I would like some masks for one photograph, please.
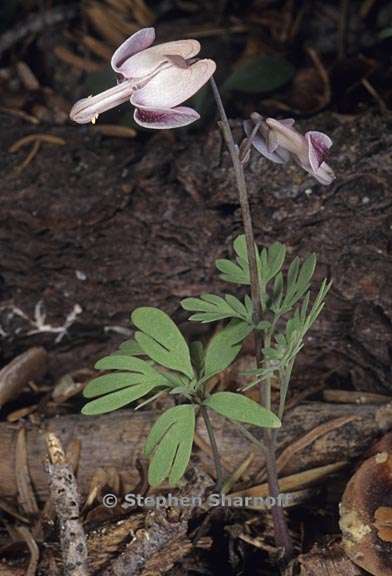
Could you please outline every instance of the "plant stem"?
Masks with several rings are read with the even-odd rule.
[[[218,449],[215,436],[211,422],[209,417],[207,408],[203,404],[200,408],[201,414],[204,420],[209,438],[211,446],[216,472],[216,489],[219,493],[221,491],[223,484],[223,472]]]
[[[246,240],[249,264],[250,283],[253,308],[253,320],[256,326],[261,320],[262,314],[259,283],[254,236],[246,183],[244,172],[239,153],[239,149],[234,140],[228,119],[215,80],[211,78],[211,85],[221,118],[221,126],[225,141],[231,156],[232,161],[235,172],[237,186],[241,208]]]
[[[262,316],[261,294],[258,270],[257,266],[256,251],[253,228],[243,164],[241,160],[239,148],[234,139],[218,88],[212,76],[210,82],[221,120],[220,125],[234,168],[245,233],[249,265],[250,289],[253,308],[253,322],[256,327],[261,320]],[[277,501],[280,492],[276,464],[276,452],[274,438],[268,429],[264,431],[265,458],[270,495]],[[284,513],[282,508],[274,505],[271,509],[274,527],[275,539],[277,546],[283,549],[283,560],[288,561],[292,554],[292,547]],[[256,363],[258,368],[262,366],[262,337],[259,330],[254,329]],[[261,383],[260,388],[260,403],[264,406],[270,408],[270,383],[265,384]]]
[[[244,146],[240,148],[240,159],[242,166],[246,163],[248,155],[251,149],[253,142],[261,124],[261,119],[258,119],[255,123],[254,127],[251,133],[248,138],[244,141]]]

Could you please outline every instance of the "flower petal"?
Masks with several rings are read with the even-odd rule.
[[[114,70],[119,73],[122,73],[122,67],[125,61],[129,59],[130,57],[147,48],[155,41],[155,30],[152,28],[145,28],[138,31],[131,36],[120,45],[113,54],[111,61],[111,65]]]
[[[298,164],[306,171],[310,174],[318,181],[324,185],[329,185],[335,180],[335,176],[334,172],[328,164],[324,162],[314,171],[309,162],[303,163],[296,157],[294,157]]]
[[[266,141],[262,135],[259,131],[255,136],[253,140],[252,144],[256,149],[259,152],[268,159],[273,162],[282,164],[287,162],[289,160],[290,156],[288,152],[280,147],[279,147],[273,152],[269,152]],[[251,120],[247,120],[243,123],[245,132],[249,138],[254,128],[254,124]]]
[[[133,92],[133,88],[129,81],[125,81],[95,96],[90,96],[80,100],[75,103],[70,112],[70,118],[74,121],[80,124],[88,123],[94,120],[98,115],[123,103],[129,100]]]
[[[194,110],[188,107],[166,108],[149,108],[144,107],[135,109],[134,120],[140,125],[147,128],[160,129],[167,129],[185,126],[199,119],[200,115]]]
[[[295,124],[295,120],[291,118],[286,118],[288,119],[280,119],[279,122],[285,126],[287,127],[291,127]]]
[[[310,164],[313,170],[317,173],[317,171],[324,161],[328,153],[329,148],[333,145],[332,140],[325,134],[321,132],[315,131],[309,131],[304,134],[308,144],[308,155]]]
[[[215,71],[216,67],[215,62],[206,58],[205,60],[200,60],[184,69],[173,66],[159,72],[141,88],[135,91],[131,99],[131,103],[136,107],[161,108],[172,108],[180,104],[192,96],[205,84]]]
[[[278,142],[278,144],[289,152],[299,157],[301,161],[305,162],[307,159],[308,146],[304,136],[295,129],[290,126],[286,125],[280,121],[270,118],[266,118],[266,124],[271,130],[275,132]]]
[[[329,165],[325,162],[323,162],[320,166],[316,172],[311,172],[312,174],[321,184],[325,185],[329,185],[334,181],[336,177],[334,172]]]
[[[168,61],[168,56],[180,56],[186,60],[195,56],[200,50],[200,43],[196,40],[188,39],[159,44],[145,49],[135,54],[122,62],[121,66],[115,70],[119,72],[126,78],[142,78],[153,72],[162,64]]]

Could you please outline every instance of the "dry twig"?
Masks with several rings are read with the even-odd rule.
[[[48,452],[50,460],[48,467],[49,475],[50,492],[55,506],[60,525],[60,536],[65,576],[88,576],[87,559],[87,550],[85,534],[79,518],[79,506],[80,498],[75,477],[70,467],[66,461],[65,455],[59,440],[53,432],[46,435]]]

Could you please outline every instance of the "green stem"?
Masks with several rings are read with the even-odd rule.
[[[221,120],[220,125],[233,164],[244,226],[249,264],[250,284],[250,289],[253,308],[253,325],[257,326],[262,317],[261,294],[252,219],[250,210],[247,187],[244,171],[244,167],[241,161],[239,148],[234,139],[218,88],[212,76],[210,82]],[[266,465],[270,495],[277,500],[280,493],[276,465],[276,458],[275,443],[272,435],[269,430],[265,430],[264,436]],[[274,506],[271,510],[274,527],[275,538],[277,546],[283,549],[284,560],[288,561],[292,554],[292,546],[283,510],[280,506]],[[254,329],[256,363],[259,369],[262,365],[262,337],[260,331]],[[260,401],[263,406],[271,407],[270,392],[270,385],[260,384]]]
[[[216,489],[219,493],[221,491],[223,484],[223,472],[218,449],[215,436],[211,422],[209,417],[207,408],[203,404],[200,408],[200,411],[205,423],[211,446],[216,472]]]

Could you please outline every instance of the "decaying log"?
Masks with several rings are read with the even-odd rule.
[[[158,133],[143,142],[139,137],[126,143],[101,138],[85,127],[72,126],[51,128],[51,133],[65,140],[65,146],[47,146],[22,173],[14,174],[25,153],[9,154],[8,149],[20,138],[37,130],[5,115],[0,115],[0,154],[3,170],[0,223],[0,330],[4,337],[1,361],[5,363],[34,342],[55,350],[50,367],[58,376],[74,368],[91,366],[97,357],[114,349],[129,327],[129,312],[137,306],[159,305],[181,321],[188,317],[179,307],[180,298],[208,291],[237,291],[219,281],[213,261],[230,254],[233,238],[242,230],[232,165],[217,128],[181,136],[180,132]],[[306,388],[315,382],[315,374],[336,373],[350,379],[359,390],[386,392],[391,389],[391,361],[392,283],[391,238],[392,204],[391,177],[392,171],[390,118],[367,113],[352,120],[328,113],[299,123],[299,128],[326,131],[334,141],[330,162],[338,175],[334,184],[324,188],[293,164],[284,170],[253,152],[247,172],[257,242],[265,245],[277,240],[288,243],[290,256],[318,253],[317,280],[327,273],[334,281],[326,306],[299,359],[294,377]],[[36,320],[37,303],[47,314],[44,325]]]
[[[66,448],[71,440],[80,440],[81,450],[78,471],[78,481],[82,494],[88,493],[90,480],[97,468],[109,466],[116,468],[121,476],[125,490],[132,490],[140,480],[136,462],[141,456],[145,438],[157,414],[147,411],[133,412],[126,410],[98,417],[88,417],[80,415],[63,416],[52,419],[40,427],[32,427],[26,431],[28,464],[33,486],[39,498],[45,498],[48,491],[45,464],[46,453],[45,432],[53,432]],[[333,424],[328,432],[323,427],[323,433],[289,459],[286,454],[282,476],[343,460],[350,460],[361,455],[375,438],[392,428],[392,405],[374,405],[330,404],[313,402],[297,406],[288,413],[278,439],[279,451],[283,450],[312,430],[329,420]],[[0,497],[16,497],[15,449],[17,434],[17,426],[4,423],[0,425]],[[219,446],[224,460],[229,462],[232,470],[236,469],[254,447],[225,419],[217,417],[213,420]],[[253,474],[264,464],[261,453],[258,448],[248,473]],[[198,434],[208,443],[208,437],[201,421],[198,421]],[[200,453],[210,472],[213,468],[206,454]],[[347,418],[347,422],[337,427],[336,419],[344,416],[356,418]]]

